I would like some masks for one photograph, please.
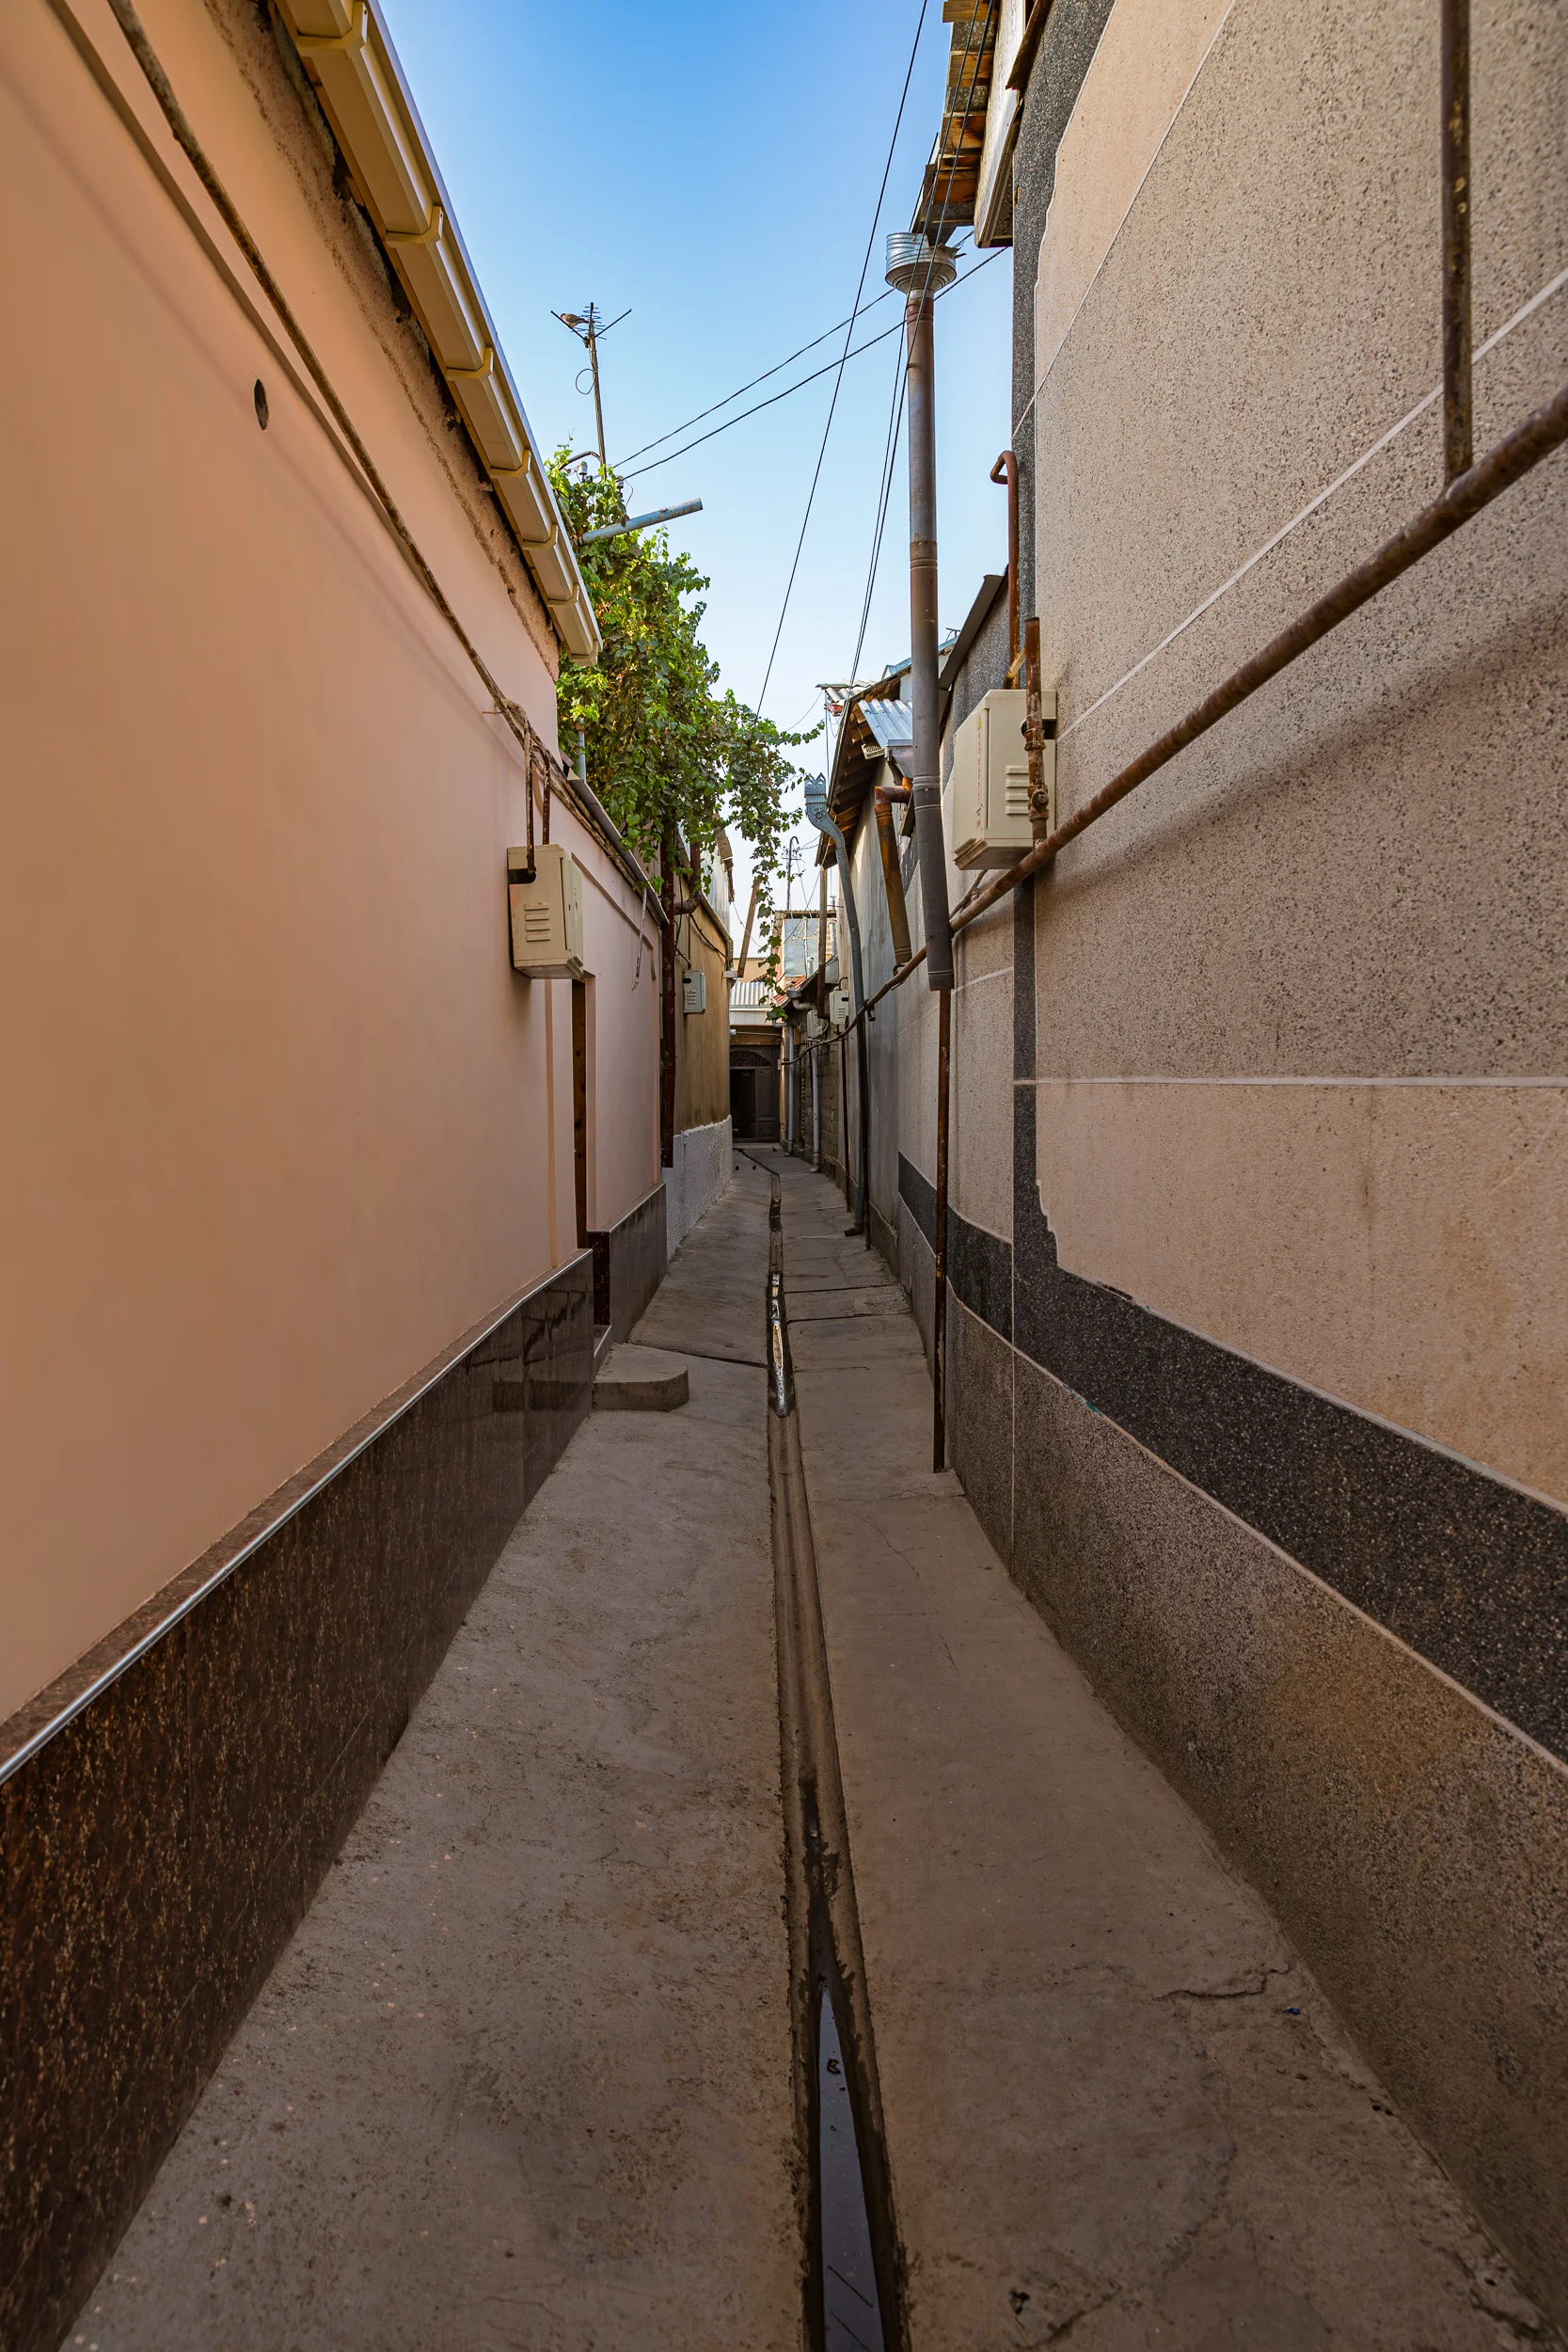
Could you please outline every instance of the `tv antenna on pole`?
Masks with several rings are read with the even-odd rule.
[[[606,323],[591,301],[583,314],[552,312],[585,346],[588,356],[595,414],[597,446],[601,473],[609,472],[602,405],[598,347],[600,341],[629,313],[629,310]],[[583,390],[579,373],[577,389]]]

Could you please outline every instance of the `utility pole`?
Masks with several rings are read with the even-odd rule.
[[[906,295],[908,444],[910,485],[910,570],[913,749],[911,798],[917,832],[928,988],[946,993],[955,986],[941,806],[938,691],[938,570],[932,300],[956,276],[956,260],[951,250],[918,232],[893,232],[888,239],[886,282]]]
[[[588,356],[595,414],[597,452],[602,474],[609,472],[603,413],[599,359],[599,342],[630,312],[622,312],[617,319],[605,323],[592,300],[583,314],[552,312],[585,346]]]
[[[590,362],[595,415],[596,436],[601,472],[608,469],[598,355],[598,324],[594,306],[591,300],[586,316],[584,340]]]

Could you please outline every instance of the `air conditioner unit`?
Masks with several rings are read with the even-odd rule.
[[[527,848],[508,848],[507,856],[512,964],[515,970],[531,977],[583,977],[583,930],[581,876],[576,860],[557,844],[541,844],[535,847],[533,878],[529,879]]]
[[[1024,736],[1027,697],[1022,690],[995,690],[988,693],[954,732],[952,771],[943,793],[948,838],[954,864],[963,869],[1007,866],[1031,847],[1034,836],[1030,819],[1028,762]],[[1055,825],[1055,691],[1041,691],[1042,718],[1046,728],[1041,780],[1049,795],[1050,827]]]
[[[688,1015],[705,1013],[707,1008],[706,992],[706,974],[699,970],[689,970],[683,977],[683,1012]]]

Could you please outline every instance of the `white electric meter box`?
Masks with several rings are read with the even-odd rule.
[[[944,796],[948,801],[948,832],[954,866],[965,869],[1010,866],[1031,847],[1034,837],[1030,816],[1028,760],[1024,733],[1027,695],[1022,690],[1003,689],[989,692],[955,731],[952,770]],[[1041,782],[1049,797],[1049,829],[1055,826],[1055,691],[1042,690],[1041,711],[1046,736],[1042,748]]]
[[[828,1009],[830,1022],[835,1026],[842,1027],[848,1024],[851,1012],[851,993],[847,987],[840,987],[832,991],[829,996]]]
[[[699,970],[689,970],[683,977],[683,1011],[688,1015],[706,1013],[706,974]]]
[[[529,853],[526,848],[508,848],[507,856],[512,964],[515,970],[531,977],[583,977],[583,917],[580,870],[575,859],[559,845],[545,843],[535,847],[533,878],[528,875]]]

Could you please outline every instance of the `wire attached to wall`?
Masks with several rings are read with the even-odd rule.
[[[489,692],[493,707],[521,747],[528,787],[531,855],[532,836],[532,782],[535,761],[542,762],[554,788],[564,787],[578,808],[565,762],[546,745],[522,706],[504,692],[444,593],[338,392],[188,119],[130,0],[107,0],[111,11],[176,140],[261,290],[354,459],[359,478],[404,556]],[[226,264],[123,100],[115,108],[217,266],[228,276]],[[112,104],[120,98],[116,84],[86,31],[64,0],[48,0],[49,7]],[[627,846],[610,841],[606,844],[635,882],[647,882],[645,872]],[[600,830],[579,807],[583,820],[596,835]]]

